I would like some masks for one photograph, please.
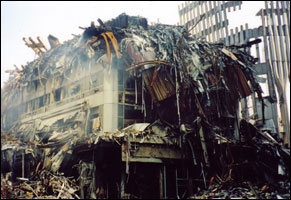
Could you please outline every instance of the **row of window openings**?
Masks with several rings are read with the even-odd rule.
[[[97,71],[99,72],[89,75],[91,76],[85,77],[83,78],[89,80],[89,87],[90,89],[94,87],[101,86],[99,85],[103,84],[103,71]],[[28,88],[34,89],[34,92],[37,92],[38,89],[40,85],[41,85],[40,80],[35,80],[31,82],[31,86]],[[75,84],[80,81],[74,81],[76,82],[67,83],[66,86],[64,86],[62,87],[67,87]],[[44,82],[42,82],[43,85],[47,84]],[[32,90],[28,90],[28,92],[32,92]],[[62,79],[64,79],[63,75],[62,77],[61,75]]]
[[[74,87],[69,95],[68,94],[66,87],[63,87],[59,88],[53,92],[53,95],[54,101],[50,101],[53,100],[50,98],[52,98],[50,93],[45,95],[31,100],[27,102],[25,108],[24,113],[29,112],[40,108],[51,103],[52,102],[57,102],[64,98],[72,96],[77,94],[80,90],[80,84],[79,84]],[[133,103],[133,100],[131,96],[128,98],[132,99],[128,102],[125,103]],[[97,85],[95,81],[93,81],[92,87],[93,85],[95,86]],[[132,84],[131,86],[128,85],[129,88],[132,88]],[[126,99],[128,99],[127,97]]]
[[[40,108],[51,103],[60,101],[60,100],[70,96],[72,96],[76,94],[80,91],[80,84],[78,85],[76,85],[72,90],[70,94],[68,94],[67,89],[64,87],[58,88],[57,90],[53,91],[51,95],[50,93],[46,94],[45,95],[31,100],[27,102],[25,108],[24,113],[29,112]],[[53,98],[55,99],[50,99],[52,98],[52,94],[53,94]]]
[[[60,100],[77,94],[80,90],[80,84],[77,84],[76,86],[72,88],[70,93],[68,92],[67,87],[68,86],[64,86],[52,92],[53,94],[53,98],[55,99],[50,99],[52,98],[50,93],[45,95],[31,100],[26,103],[25,109],[24,113],[29,112],[40,108],[51,103],[60,101]],[[89,87],[90,89],[101,86],[103,82],[102,76],[104,75],[102,73],[98,73],[93,75],[92,74],[91,82]],[[35,86],[35,90],[37,87],[38,86]],[[34,84],[37,85],[37,83]]]

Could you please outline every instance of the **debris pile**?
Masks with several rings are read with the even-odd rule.
[[[190,198],[220,198],[224,199],[229,198],[240,198],[271,199],[275,198],[290,199],[290,180],[287,179],[290,175],[290,149],[287,149],[278,143],[269,133],[260,131],[251,124],[244,120],[241,120],[240,125],[242,137],[244,137],[245,142],[234,142],[226,141],[229,154],[232,160],[227,166],[226,171],[221,173],[216,174],[210,178],[208,186],[198,192]]]
[[[253,186],[251,182],[245,182],[237,183],[230,181],[222,185],[216,184],[211,185],[208,190],[203,190],[194,195],[189,198],[194,199],[290,199],[290,182],[279,182],[278,184],[274,185],[265,184],[261,183]]]
[[[116,18],[104,23],[98,18],[99,26],[92,23],[82,34],[61,45],[55,36],[49,35],[51,49],[41,53],[39,58],[23,67],[22,71],[18,70],[10,71],[13,76],[1,91],[1,173],[6,174],[11,173],[11,180],[3,177],[1,181],[1,198],[123,198],[127,196],[142,198],[162,197],[177,198],[191,197],[196,198],[285,198],[290,188],[290,151],[277,141],[276,135],[260,130],[247,119],[239,119],[237,111],[239,100],[248,96],[255,92],[259,100],[262,100],[262,90],[255,75],[254,65],[257,60],[243,51],[243,46],[227,46],[197,40],[189,36],[185,27],[158,24],[148,27],[146,19],[122,14]],[[125,125],[114,131],[103,131],[103,114],[97,115],[82,90],[93,89],[90,94],[104,91],[97,86],[104,76],[109,76],[114,70],[120,73],[127,73],[127,79],[117,85],[131,90],[122,89],[123,94],[133,94],[132,98],[120,95],[116,104],[132,104],[132,112],[136,119],[132,122],[125,123],[126,114],[121,115]],[[139,168],[145,175],[149,171],[157,183],[147,187],[141,187],[137,180],[147,180],[146,175],[138,176]],[[39,91],[45,94],[23,104],[23,91]],[[179,172],[187,174],[187,186],[179,187]],[[91,71],[98,66],[102,66],[102,76],[91,76]],[[77,78],[72,80],[76,74],[85,75],[81,81]],[[262,104],[262,119],[256,119],[264,122],[264,104]],[[139,166],[135,163],[150,164],[154,167]],[[53,109],[64,105],[70,105],[61,110]],[[118,116],[125,111],[118,110]],[[84,84],[76,85],[84,79]],[[15,106],[9,104],[15,101]]]
[[[50,172],[44,170],[39,173],[35,174],[31,179],[25,178],[17,178],[17,182],[12,182],[1,176],[1,198],[6,199],[26,199],[30,198],[39,199],[60,199],[58,198],[65,199],[81,199],[75,192],[79,190],[79,189],[74,179],[70,180],[69,178],[63,176],[63,174],[54,174]]]

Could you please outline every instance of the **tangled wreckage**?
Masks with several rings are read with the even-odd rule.
[[[258,129],[264,123],[264,119],[238,119],[238,101],[255,92],[260,100],[262,91],[255,75],[254,65],[256,60],[244,52],[244,46],[227,46],[200,41],[189,36],[186,27],[158,24],[149,26],[145,18],[129,16],[122,14],[116,18],[104,23],[98,18],[99,27],[93,23],[81,34],[62,44],[53,36],[48,36],[51,47],[48,51],[42,41],[24,40],[40,57],[20,69],[10,70],[12,76],[1,91],[1,198],[198,198],[290,198],[290,150],[283,146],[272,133]]]

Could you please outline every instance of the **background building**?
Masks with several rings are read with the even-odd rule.
[[[258,60],[256,67],[257,77],[264,78],[260,80],[264,91],[264,101],[265,107],[263,113],[261,108],[262,104],[255,95],[241,100],[240,107],[240,113],[245,118],[266,119],[265,124],[260,128],[265,129],[271,129],[272,133],[280,133],[279,138],[284,138],[284,142],[290,146],[290,106],[286,95],[291,93],[287,89],[290,85],[290,2],[286,1],[271,1],[257,2],[233,1],[186,1],[179,6],[180,25],[187,25],[193,37],[199,38],[211,42],[221,42],[229,46],[247,44],[250,40],[261,39],[260,43],[253,45],[253,47],[245,46],[244,50],[248,52]],[[255,6],[257,9],[256,15],[248,16],[250,12]],[[261,22],[255,26],[253,22],[258,20]],[[245,24],[239,25],[243,20],[245,20]]]

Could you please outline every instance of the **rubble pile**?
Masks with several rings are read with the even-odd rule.
[[[253,137],[245,142],[228,143],[228,144],[232,152],[229,152],[233,160],[228,166],[227,173],[217,174],[209,179],[209,186],[202,189],[198,189],[198,192],[189,198],[198,199],[230,199],[234,198],[253,199],[290,199],[290,180],[288,180],[290,173],[290,150],[277,143],[275,139],[266,132],[263,133],[258,130],[251,124],[243,120],[241,122],[241,127],[245,128],[249,127],[247,134],[253,134]],[[237,148],[239,148],[239,153]]]
[[[239,100],[248,96],[255,92],[262,102],[262,91],[254,69],[255,59],[243,50],[244,46],[226,46],[198,40],[189,36],[186,27],[157,24],[148,27],[146,19],[122,14],[116,18],[104,23],[98,18],[99,26],[92,23],[82,34],[63,44],[54,45],[37,59],[18,70],[10,71],[14,78],[10,79],[1,92],[1,174],[10,174],[10,178],[1,177],[1,198],[110,198],[109,189],[115,187],[119,197],[129,196],[142,198],[145,191],[126,190],[133,194],[125,194],[121,184],[122,178],[115,179],[107,175],[119,183],[109,183],[109,178],[102,181],[103,172],[115,166],[108,157],[106,163],[97,156],[106,151],[96,150],[109,144],[118,149],[118,155],[125,164],[126,183],[131,182],[128,177],[132,177],[132,162],[142,161],[141,154],[152,162],[163,163],[171,157],[179,165],[187,165],[190,170],[189,185],[179,192],[177,187],[175,197],[180,198],[290,198],[290,149],[285,148],[274,134],[261,130],[248,119],[239,119],[237,112]],[[114,67],[123,72],[127,72],[134,85],[134,100],[126,100],[141,108],[143,115],[142,123],[136,123],[116,131],[106,132],[100,128],[100,118],[95,118],[92,122],[92,131],[88,132],[90,109],[86,103],[76,105],[72,114],[64,116],[58,113],[51,113],[51,118],[34,119],[33,112],[30,116],[33,120],[22,122],[7,119],[6,107],[15,96],[30,85],[41,87],[52,77],[61,77],[60,81],[52,81],[53,88],[59,88],[69,75],[80,69],[91,68],[95,64],[102,64],[106,76]],[[167,149],[156,154],[138,151],[140,147],[146,150],[155,145]],[[49,102],[56,98],[57,92],[53,95],[45,97],[44,102]],[[264,123],[264,104],[262,104],[262,119],[254,119]],[[72,90],[72,94],[78,93],[77,87]],[[170,184],[178,185],[177,181]],[[138,184],[132,183],[131,188]]]
[[[1,198],[6,199],[25,199],[29,198],[40,199],[81,199],[75,192],[79,190],[75,180],[74,179],[70,180],[68,177],[64,177],[63,174],[54,174],[44,170],[39,173],[35,174],[34,176],[29,179],[25,178],[17,178],[17,181],[13,182],[6,178],[1,176]]]
[[[190,197],[192,199],[290,199],[290,185],[287,181],[283,182],[279,182],[279,183],[275,185],[271,185],[260,183],[262,184],[253,185],[249,182],[235,183],[231,181],[222,185],[216,184],[211,185],[208,190],[204,190],[200,191],[196,194]]]

